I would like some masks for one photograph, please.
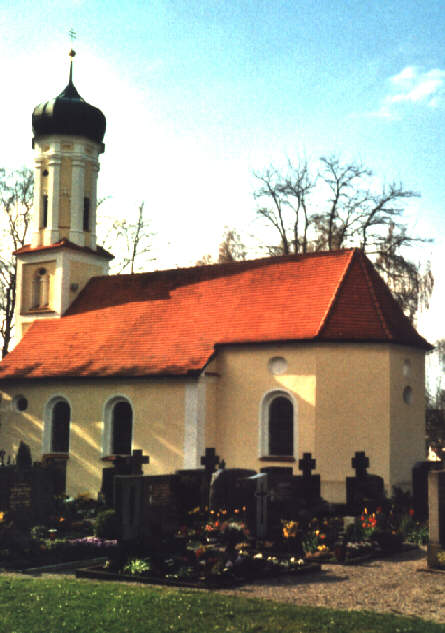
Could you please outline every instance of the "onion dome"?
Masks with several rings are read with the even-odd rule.
[[[32,117],[34,140],[37,140],[43,136],[57,134],[82,136],[101,144],[106,130],[106,118],[100,110],[86,102],[79,94],[72,81],[72,60],[71,62],[69,80],[68,85],[57,97],[35,107]],[[74,56],[75,52],[71,50],[70,57]]]

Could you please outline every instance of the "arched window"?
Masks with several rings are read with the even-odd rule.
[[[32,308],[43,308],[48,307],[49,301],[49,274],[45,268],[39,268],[34,276],[33,280],[32,289]]]
[[[70,406],[65,400],[59,400],[54,405],[52,411],[51,438],[51,453],[69,453],[69,435],[70,413]]]
[[[44,416],[43,445],[43,454],[54,453],[62,453],[67,454],[69,451],[71,408],[66,398],[62,396],[55,396],[45,405]]]
[[[291,402],[288,398],[282,396],[278,396],[271,401],[269,405],[269,455],[293,455],[293,406]]]
[[[111,453],[117,455],[127,455],[131,454],[133,415],[131,405],[126,401],[121,400],[115,403],[112,410],[112,436]]]
[[[297,403],[294,397],[289,393],[282,390],[275,390],[266,393],[262,400],[260,408],[259,451],[259,456],[266,458],[277,457],[278,462],[282,457],[295,457],[297,453],[297,418],[296,411]]]

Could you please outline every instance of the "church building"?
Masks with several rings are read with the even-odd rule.
[[[140,449],[151,458],[144,474],[161,474],[198,466],[206,447],[214,447],[228,467],[259,469],[272,466],[292,468],[295,475],[301,454],[309,451],[316,460],[324,497],[330,501],[345,501],[345,477],[353,474],[351,459],[356,451],[365,451],[370,461],[370,471],[383,477],[388,494],[394,485],[409,489],[413,464],[425,458],[424,355],[432,347],[414,329],[363,252],[357,249],[272,258],[126,275],[107,275],[111,255],[96,244],[96,188],[106,122],[103,113],[82,99],[73,84],[71,71],[68,85],[59,96],[34,108],[35,189],[32,242],[17,252],[16,346],[0,364],[0,448],[14,455],[21,439],[30,445],[34,461],[57,461],[66,464],[66,493],[99,493],[103,468],[112,465],[116,457]]]

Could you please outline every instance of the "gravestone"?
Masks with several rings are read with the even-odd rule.
[[[271,540],[277,540],[281,538],[282,528],[282,520],[296,520],[299,507],[296,491],[296,481],[293,475],[292,468],[286,467],[266,467],[261,469],[261,473],[267,474],[267,478],[268,496],[267,500],[268,512],[267,522],[268,538]]]
[[[140,539],[142,528],[143,477],[139,475],[116,475],[114,478],[114,508],[116,512],[119,528],[119,535],[121,540],[126,542]]]
[[[99,495],[107,506],[114,507],[114,479],[116,476],[143,475],[143,464],[149,464],[149,457],[143,455],[143,450],[135,449],[131,455],[125,456],[116,456],[113,462],[113,467],[103,468],[102,479],[102,483]]]
[[[206,486],[203,491],[202,506],[209,506],[209,502],[211,479],[216,467],[219,463],[219,456],[217,456],[214,448],[208,447],[205,450],[205,455],[201,457],[200,463],[204,466],[206,476],[205,478]]]
[[[32,484],[25,482],[18,482],[10,487],[9,502],[9,509],[15,513],[30,513],[32,506]]]
[[[182,518],[181,505],[178,492],[178,477],[175,473],[166,475],[146,476],[142,478],[143,483],[142,504],[142,520],[143,524],[142,537],[145,542],[150,543],[160,542],[164,538],[170,538],[176,534]]]
[[[207,486],[207,476],[205,471],[202,467],[198,469],[181,469],[176,471],[178,492],[178,503],[179,503],[183,513],[185,514],[198,507],[202,507],[202,502]]]
[[[224,469],[219,468],[214,474],[212,478],[210,490],[210,508],[216,510],[224,509],[231,513],[236,509],[240,509],[247,505],[248,497],[248,493],[242,483],[244,479],[256,474],[255,470],[238,468]]]
[[[417,518],[422,520],[428,516],[428,476],[430,471],[433,470],[440,469],[441,465],[441,462],[421,461],[415,464],[412,470],[413,507]]]
[[[369,466],[369,460],[364,451],[355,452],[355,455],[350,462],[356,472],[355,477],[346,477],[347,512],[351,514],[359,514],[363,509],[366,506],[373,510],[384,501],[384,480],[379,476],[366,473]]]
[[[295,476],[296,488],[296,495],[298,499],[303,499],[307,507],[310,507],[320,503],[320,475],[313,475],[312,472],[316,467],[316,460],[312,458],[311,453],[304,453],[302,459],[299,460],[298,464],[299,470],[302,470],[302,476]]]
[[[429,541],[427,553],[427,563],[430,568],[440,567],[445,568],[445,470],[433,470],[429,472],[428,481],[429,509]]]
[[[268,539],[268,504],[269,500],[268,477],[267,473],[258,473],[245,478],[243,481],[245,491],[248,491],[246,506],[246,510],[247,522],[249,530],[257,539],[262,541]]]

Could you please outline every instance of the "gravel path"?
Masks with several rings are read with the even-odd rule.
[[[260,581],[232,590],[223,590],[226,594],[267,599],[299,605],[318,606],[348,610],[364,610],[422,617],[422,619],[445,623],[445,572],[427,572],[425,551],[413,550],[388,559],[378,560],[355,566],[323,565],[321,572],[299,577],[284,576],[278,579]]]

